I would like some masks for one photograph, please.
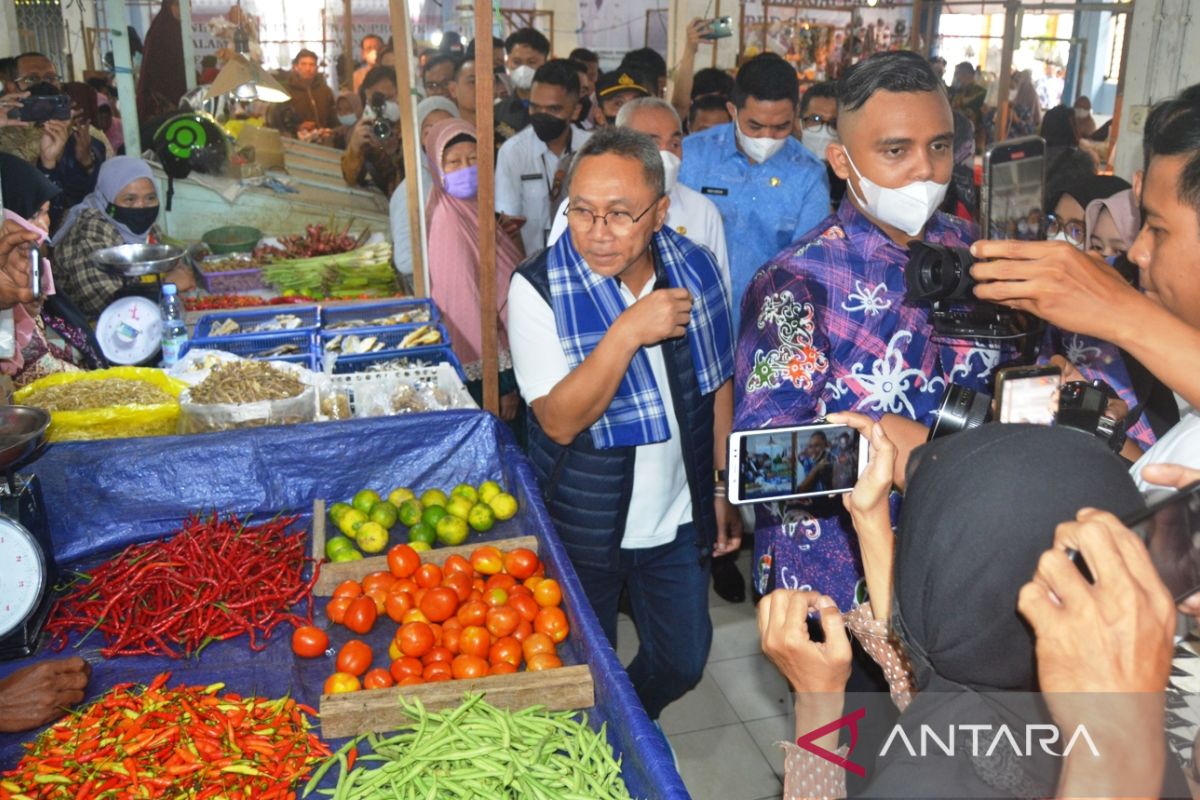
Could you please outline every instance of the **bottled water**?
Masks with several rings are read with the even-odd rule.
[[[183,304],[177,293],[177,287],[171,283],[167,283],[162,286],[160,305],[162,320],[161,346],[162,350],[162,364],[164,368],[169,368],[177,363],[188,339],[184,316]]]

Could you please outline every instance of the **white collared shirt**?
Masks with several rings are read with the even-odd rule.
[[[575,152],[590,138],[591,133],[570,124],[571,139],[562,156],[557,156],[538,138],[531,124],[503,144],[497,157],[496,171],[495,204],[498,212],[511,216],[525,217],[526,221],[521,231],[526,257],[532,256],[544,249],[551,222],[550,193],[554,183],[560,160],[569,153]]]

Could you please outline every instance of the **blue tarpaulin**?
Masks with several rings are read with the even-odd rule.
[[[495,539],[527,534],[537,535],[546,570],[562,583],[572,632],[563,660],[589,664],[595,681],[596,706],[586,711],[593,728],[607,722],[609,740],[623,763],[625,781],[636,798],[688,798],[662,736],[645,714],[625,673],[603,633],[550,522],[528,462],[503,424],[487,413],[461,411],[245,430],[201,435],[55,444],[26,471],[39,475],[59,566],[88,566],[130,544],[159,538],[176,530],[190,513],[216,510],[264,519],[283,513],[310,514],[314,499],[348,499],[362,488],[449,488],[461,482],[477,485],[487,479],[498,480],[519,499],[520,513],[479,539]],[[197,660],[143,657],[102,658],[98,635],[63,654],[78,653],[93,663],[89,700],[120,681],[146,682],[163,670],[173,671],[171,685],[225,683],[228,691],[274,697],[289,693],[316,706],[324,678],[332,671],[331,659],[298,660],[290,651],[290,627],[284,625],[261,653],[251,653],[246,636],[208,646]],[[12,768],[31,735],[0,735],[0,769]],[[36,659],[0,663],[1,677]],[[338,625],[329,630],[335,647],[350,636]],[[57,657],[44,648],[36,658]],[[329,625],[320,611],[317,624]]]

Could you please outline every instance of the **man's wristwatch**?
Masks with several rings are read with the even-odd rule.
[[[715,483],[722,484],[727,482],[727,470],[723,469],[715,469],[714,474],[714,479]]]

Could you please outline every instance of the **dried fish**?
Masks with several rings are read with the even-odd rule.
[[[268,358],[301,353],[300,347],[295,344],[284,344],[268,350],[256,352],[250,355],[256,358]]]
[[[384,327],[414,323],[424,323],[430,321],[430,314],[428,308],[420,307],[407,311],[399,312],[383,317],[346,320],[325,326],[327,330],[341,330],[372,327]]]
[[[242,404],[263,401],[281,400],[299,396],[306,387],[293,374],[276,368],[266,363],[250,361],[239,361],[226,363],[213,368],[208,378],[190,390],[191,402],[201,404]]]
[[[114,379],[87,380],[45,387],[34,392],[25,399],[24,404],[39,407],[49,411],[71,411],[102,408],[117,406],[156,405],[175,402],[174,398],[158,387],[141,380]]]

